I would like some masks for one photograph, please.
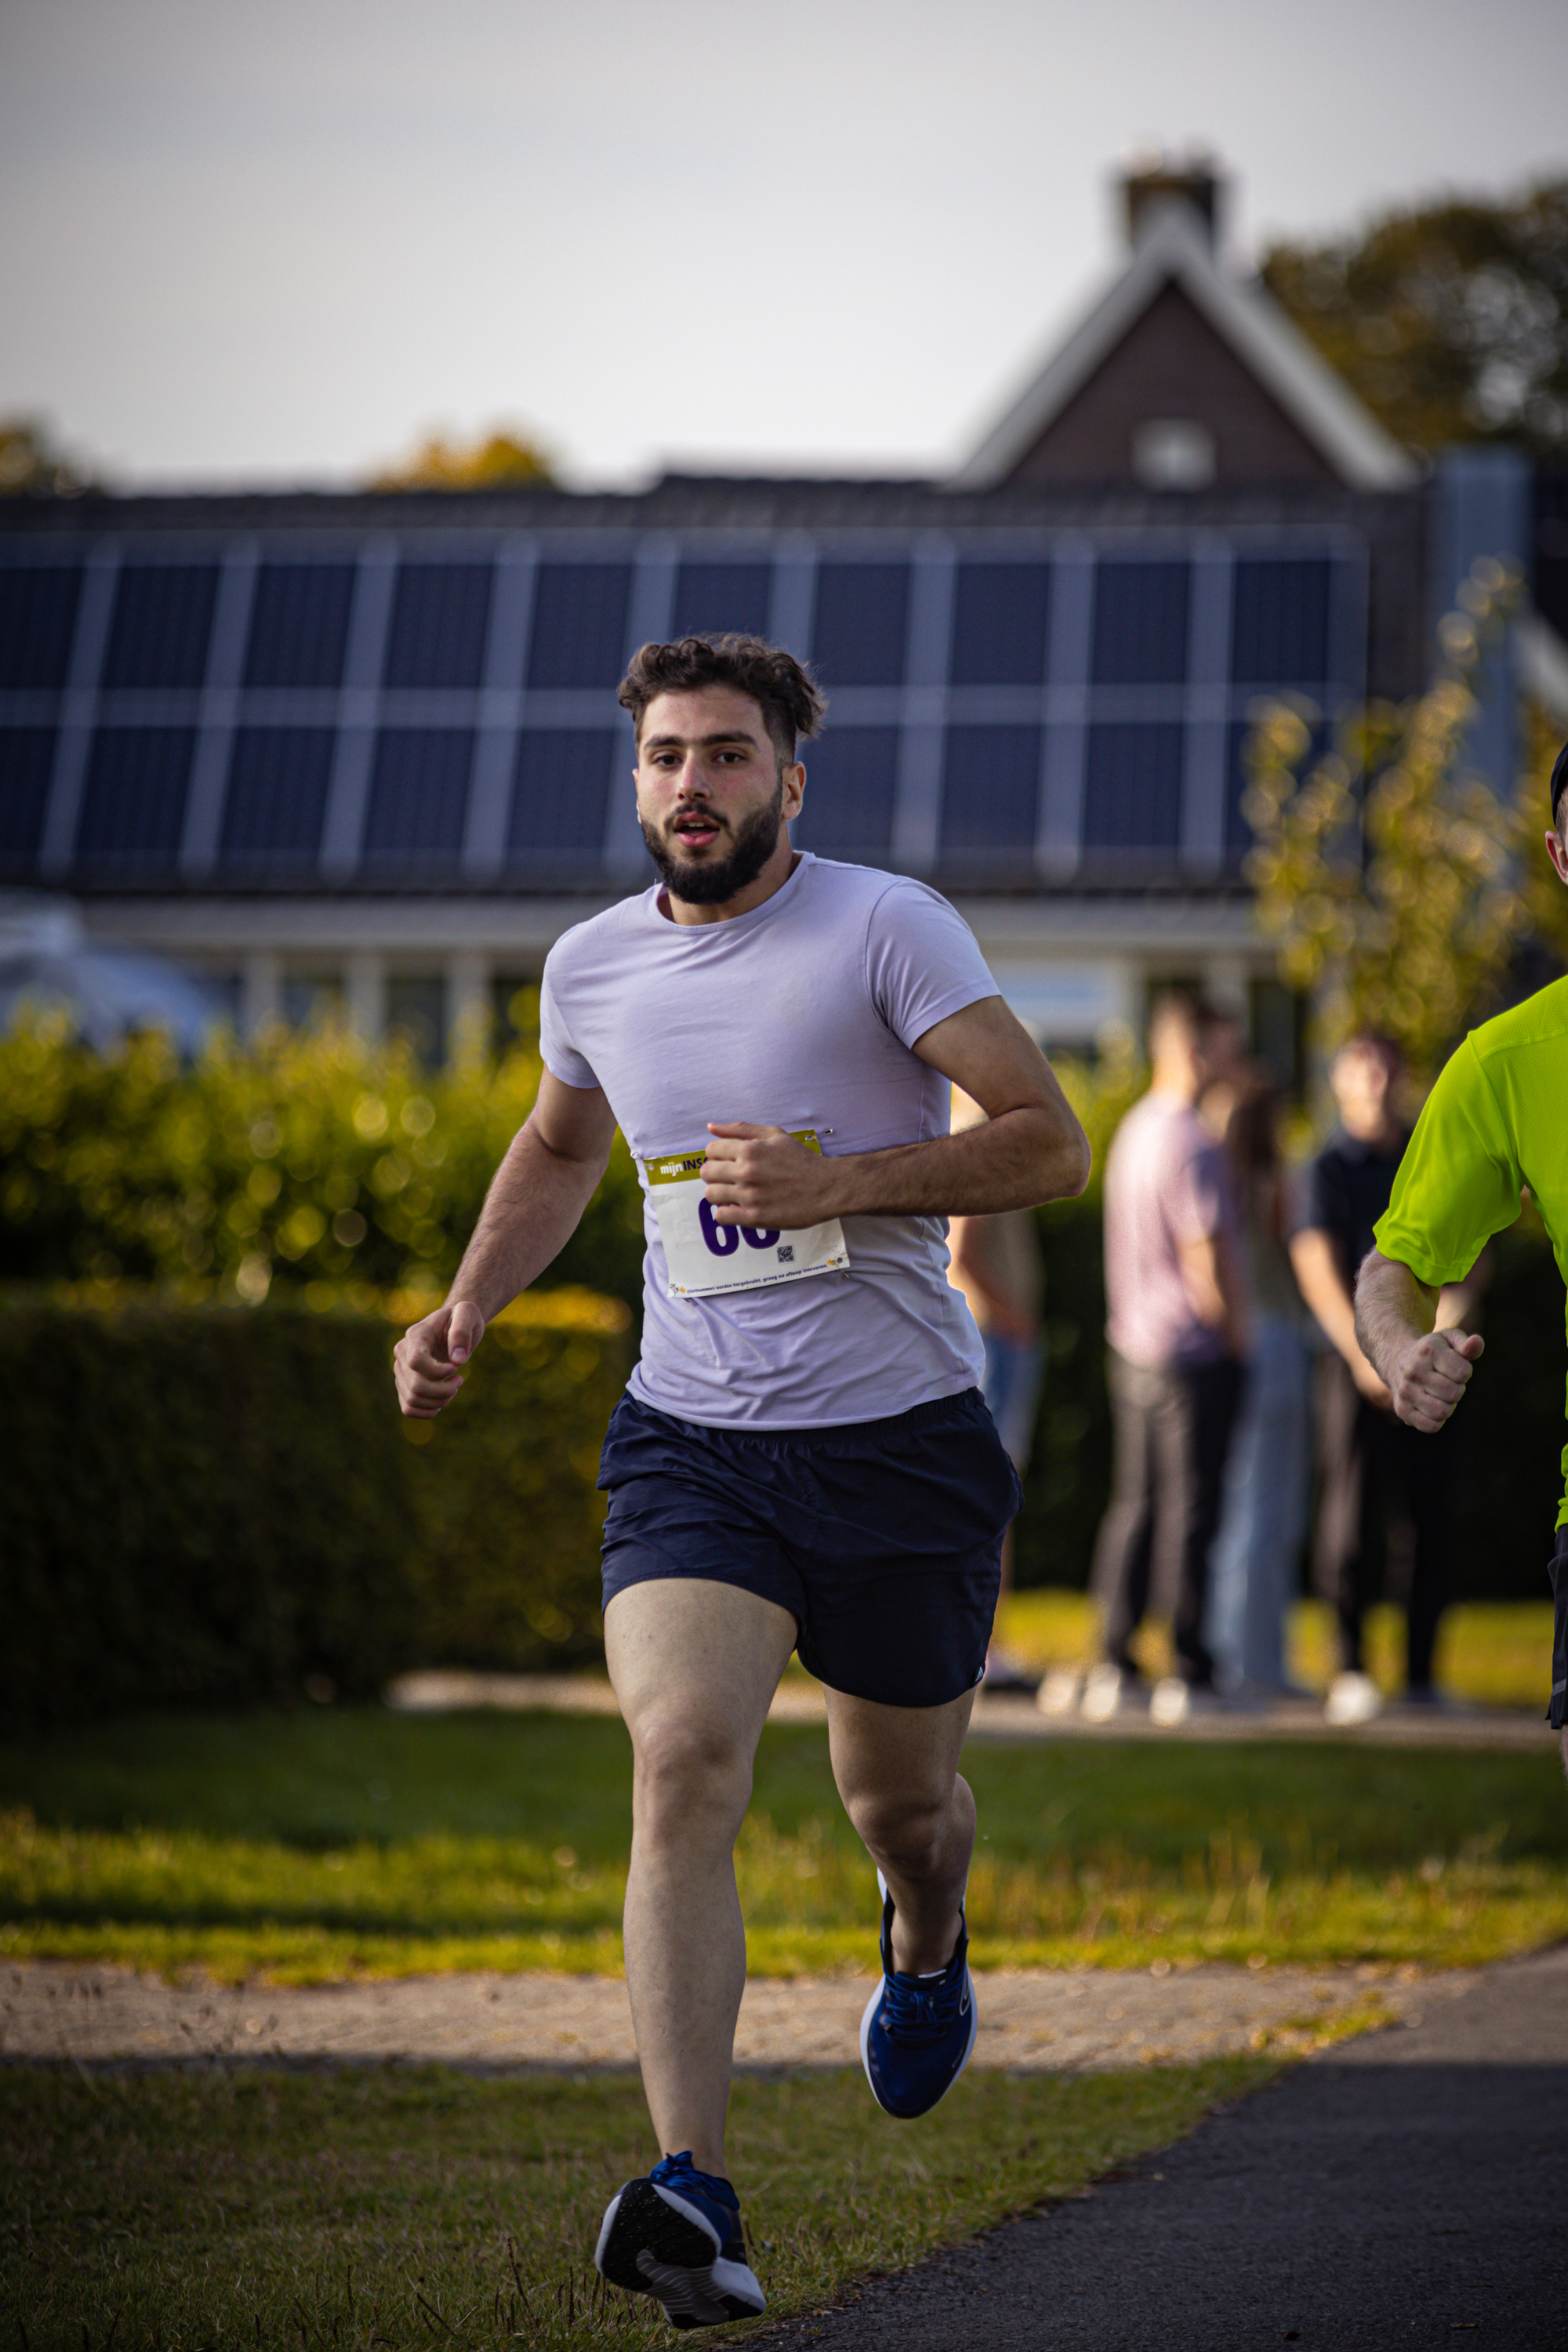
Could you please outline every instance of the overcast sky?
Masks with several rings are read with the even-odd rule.
[[[1110,176],[1136,146],[1207,144],[1235,175],[1228,241],[1245,257],[1274,236],[1332,234],[1380,206],[1448,188],[1498,192],[1568,167],[1568,7],[1550,0],[1323,0],[1295,9],[1245,0],[799,0],[764,7],[755,0],[0,0],[0,413],[37,412],[123,481],[342,481],[404,450],[428,426],[468,435],[499,421],[531,428],[575,481],[626,481],[673,464],[915,471],[951,464],[1114,266],[1121,246]]]

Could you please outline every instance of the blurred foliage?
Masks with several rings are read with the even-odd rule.
[[[1327,1053],[1363,1027],[1394,1037],[1404,1051],[1417,1086],[1426,1087],[1472,1020],[1485,1016],[1530,924],[1521,814],[1466,765],[1466,736],[1477,710],[1477,671],[1518,595],[1515,577],[1489,560],[1476,566],[1440,631],[1440,667],[1429,689],[1404,706],[1372,703],[1342,720],[1332,747],[1313,759],[1317,711],[1301,701],[1261,705],[1247,754],[1251,781],[1242,804],[1256,841],[1244,870],[1256,889],[1256,916],[1264,934],[1277,943],[1283,979],[1313,997],[1319,1045]]]
[[[95,486],[90,475],[77,459],[64,452],[55,441],[46,422],[37,417],[16,415],[0,418],[0,497],[74,495]]]
[[[1455,442],[1501,438],[1543,455],[1568,447],[1568,178],[1545,181],[1498,203],[1454,198],[1384,214],[1357,235],[1314,247],[1278,244],[1266,254],[1260,273],[1269,290],[1396,438],[1428,454]]]
[[[5,1576],[0,1583],[0,1710],[12,1722],[66,1720],[171,1701],[292,1701],[316,1677],[321,1694],[374,1695],[397,1670],[429,1663],[530,1669],[597,1654],[600,1629],[598,1453],[605,1422],[629,1370],[629,1314],[621,1301],[563,1290],[527,1296],[491,1325],[459,1396],[437,1423],[403,1421],[395,1407],[389,1360],[394,1331],[417,1302],[393,1297],[375,1314],[189,1306],[132,1297],[91,1307],[24,1296],[0,1301],[0,1364],[9,1397]]]
[[[552,463],[535,442],[516,433],[497,430],[470,443],[453,442],[437,434],[427,436],[411,457],[383,470],[372,478],[367,487],[374,490],[476,489],[551,485],[554,478]]]
[[[454,1274],[494,1169],[534,1102],[542,1067],[532,1040],[517,1041],[500,1060],[468,1053],[432,1073],[398,1037],[371,1047],[340,1026],[300,1034],[279,1029],[243,1047],[225,1034],[189,1065],[162,1035],[144,1034],[100,1055],[47,1019],[0,1036],[0,1282],[148,1281],[192,1300],[214,1297],[256,1305],[271,1293],[363,1304],[394,1286],[436,1300]],[[630,1156],[617,1137],[609,1168],[574,1236],[542,1279],[607,1291],[639,1310],[642,1243],[640,1194]]]

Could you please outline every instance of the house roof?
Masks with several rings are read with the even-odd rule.
[[[1349,489],[1370,491],[1405,489],[1421,478],[1418,462],[1392,437],[1259,286],[1243,281],[1216,265],[1206,226],[1193,204],[1170,196],[1147,209],[1128,262],[1074,331],[1028,384],[954,478],[956,489],[981,489],[1003,483],[1168,285],[1175,283]]]

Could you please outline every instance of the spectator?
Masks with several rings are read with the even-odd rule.
[[[1434,1704],[1433,1657],[1447,1579],[1452,1517],[1453,1434],[1449,1428],[1424,1436],[1396,1419],[1389,1389],[1357,1341],[1353,1310],[1355,1272],[1373,1245],[1373,1225],[1388,1206],[1394,1181],[1410,1136],[1394,1108],[1403,1065],[1398,1048],[1387,1039],[1367,1033],[1350,1039],[1331,1064],[1330,1077],[1341,1124],[1310,1167],[1305,1220],[1289,1248],[1303,1297],[1330,1343],[1318,1366],[1316,1391],[1320,1492],[1313,1563],[1315,1589],[1336,1609],[1340,1664],[1325,1704],[1330,1721],[1347,1725],[1368,1720],[1383,1707],[1382,1694],[1364,1668],[1364,1620],[1374,1593],[1378,1539],[1385,1512],[1394,1505],[1411,1539],[1406,1601],[1406,1698]]]
[[[1080,1707],[1089,1720],[1109,1720],[1142,1686],[1129,1645],[1154,1593],[1172,1606],[1176,1675],[1155,1687],[1152,1710],[1160,1721],[1179,1722],[1213,1685],[1213,1662],[1202,1640],[1210,1553],[1220,1515],[1224,1474],[1250,1339],[1233,1185],[1224,1150],[1198,1117],[1194,1104],[1207,1083],[1234,1070],[1238,1051],[1235,1025],[1191,990],[1172,989],[1157,998],[1150,1020],[1151,1087],[1121,1125],[1108,1160],[1104,1189],[1109,1365],[1115,1449],[1111,1501],[1098,1542],[1093,1581],[1103,1610],[1103,1659],[1088,1676]]]
[[[1278,1132],[1281,1099],[1278,1088],[1259,1074],[1234,1090],[1222,1085],[1209,1090],[1201,1105],[1205,1118],[1221,1111],[1240,1199],[1245,1257],[1253,1313],[1253,1346],[1247,1385],[1228,1463],[1221,1525],[1214,1550],[1207,1636],[1221,1688],[1260,1696],[1300,1696],[1286,1675],[1283,1636],[1307,1518],[1310,1433],[1310,1364],[1302,1305],[1287,1245],[1297,1223],[1293,1186],[1279,1157]]]
[[[949,1227],[950,1282],[964,1294],[985,1349],[982,1391],[1004,1446],[1022,1479],[1031,1449],[1045,1363],[1043,1320],[1044,1268],[1037,1225],[1032,1212],[1020,1210],[952,1217]],[[1037,1681],[998,1644],[994,1633],[986,1653],[984,1678],[986,1687],[1034,1690]],[[984,1116],[955,1087],[951,1125],[955,1133]],[[1010,1525],[1003,1547],[999,1604],[1013,1590],[1013,1528]]]

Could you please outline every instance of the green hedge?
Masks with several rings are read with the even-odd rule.
[[[407,1665],[446,1663],[529,1670],[594,1655],[599,1637],[597,1455],[605,1424],[629,1367],[628,1316],[622,1303],[580,1292],[532,1294],[490,1328],[460,1396],[435,1423],[404,1422],[395,1408],[388,1360],[397,1316],[136,1303],[92,1308],[23,1297],[0,1302],[0,1376],[8,1402],[4,1575],[0,1580],[0,1708],[13,1722],[64,1720],[178,1698],[216,1703],[291,1700],[317,1675],[347,1696],[368,1696]]]

